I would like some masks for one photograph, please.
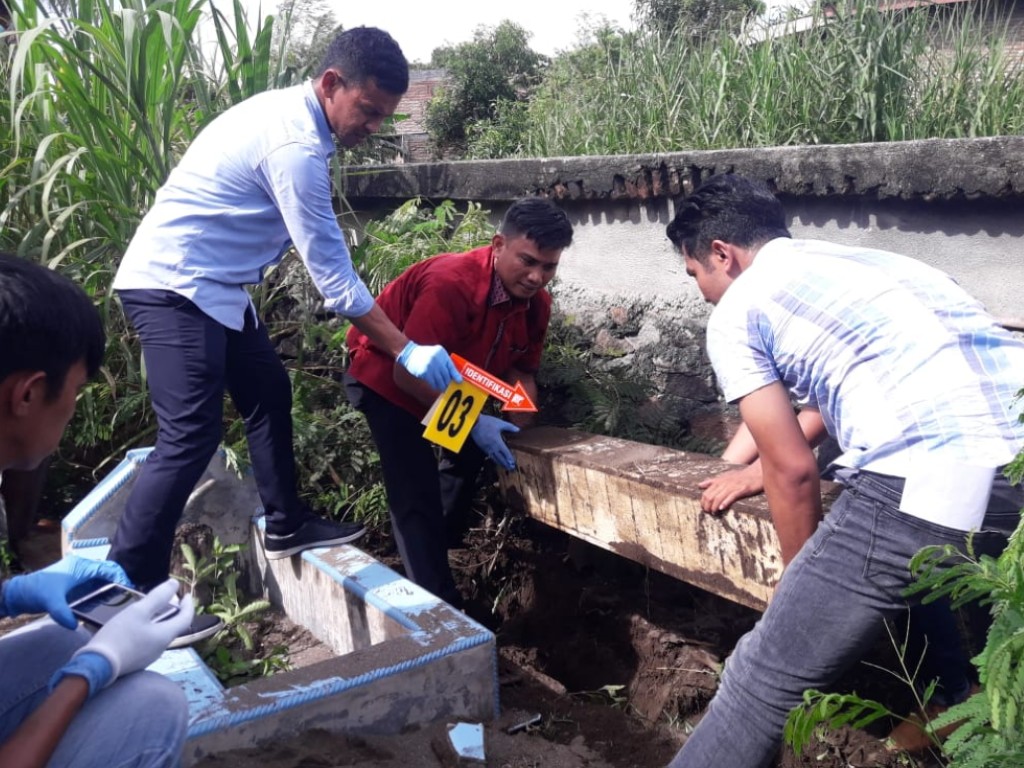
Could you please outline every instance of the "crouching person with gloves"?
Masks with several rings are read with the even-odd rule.
[[[184,695],[178,685],[159,675],[143,671],[192,620],[192,600],[184,599],[175,615],[159,622],[178,586],[171,580],[151,591],[146,598],[121,612],[93,636],[78,626],[68,604],[68,595],[87,589],[94,582],[130,583],[120,565],[69,556],[45,569],[9,579],[0,585],[0,616],[47,613],[55,623],[39,622],[0,638],[0,766],[68,768],[118,767],[149,768],[179,765],[189,713]],[[30,261],[0,254],[0,397],[0,469],[32,469],[54,451],[74,411],[78,391],[100,367],[105,341],[102,323],[89,297],[67,279]]]
[[[124,584],[127,580],[119,566],[109,561],[89,561],[70,556],[47,569],[11,579],[3,585],[3,612],[7,615],[48,611],[53,621],[31,625],[0,640],[0,765],[27,768],[46,765],[63,768],[106,766],[126,766],[170,768],[179,764],[188,722],[187,702],[181,687],[161,675],[143,671],[193,619],[191,596],[186,596],[173,616],[160,620],[179,585],[172,579],[153,589],[145,598],[121,611],[92,636],[84,629],[77,630],[65,596],[75,587],[97,578]]]
[[[563,250],[571,244],[573,231],[566,214],[546,198],[525,198],[512,203],[490,245],[463,253],[438,255],[413,265],[384,288],[376,303],[407,337],[421,344],[438,345],[503,380],[522,383],[528,395],[536,402],[535,373],[539,367],[551,311],[551,297],[544,288],[554,276]],[[461,601],[447,561],[447,548],[461,542],[481,467],[487,458],[508,471],[515,468],[513,456],[503,437],[527,423],[519,414],[510,421],[481,414],[461,452],[442,451],[439,463],[432,444],[423,438],[422,419],[441,391],[413,377],[355,327],[346,338],[352,359],[344,381],[349,401],[365,415],[380,456],[395,538],[408,578],[459,608]]]

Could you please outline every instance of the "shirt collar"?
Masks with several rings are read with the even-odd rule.
[[[491,285],[488,297],[488,306],[495,306],[506,302],[510,302],[512,298],[505,287],[496,269],[492,269],[492,278]]]
[[[305,103],[314,121],[317,135],[324,150],[329,154],[333,154],[336,150],[334,136],[315,91],[313,81],[309,80],[303,84]]]

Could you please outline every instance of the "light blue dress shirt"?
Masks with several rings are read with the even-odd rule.
[[[772,382],[781,381],[798,403],[819,409],[829,434],[836,438],[843,452],[835,463],[907,479],[908,484],[923,476],[934,486],[944,475],[964,486],[969,466],[992,470],[1010,462],[1024,445],[1024,426],[1018,420],[1020,406],[1016,396],[1024,376],[1024,343],[999,327],[981,305],[945,274],[917,260],[891,253],[818,241],[778,238],[760,247],[753,263],[729,287],[710,317],[707,333],[709,355],[727,400],[735,401]],[[967,531],[981,519],[970,519],[970,510],[952,508],[940,524]],[[985,490],[992,485],[989,470]],[[984,514],[984,502],[975,511]]]
[[[143,219],[124,256],[112,287],[116,289],[165,289],[190,299],[205,313],[228,328],[241,331],[251,300],[245,286],[260,283],[266,268],[278,262],[293,243],[329,309],[347,317],[363,316],[372,309],[374,299],[355,271],[332,206],[329,161],[335,150],[331,131],[310,81],[303,85],[257,94],[215,118],[195,139],[156,196],[155,204]]]

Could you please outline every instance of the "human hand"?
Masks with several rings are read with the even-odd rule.
[[[508,432],[515,433],[519,431],[518,427],[502,419],[487,415],[481,415],[472,429],[470,434],[476,444],[487,456],[497,464],[507,470],[515,469],[515,460],[510,450],[503,439],[503,433]]]
[[[109,620],[89,641],[76,652],[69,663],[54,678],[67,674],[80,674],[90,682],[90,696],[120,677],[144,668],[160,656],[172,640],[189,626],[194,616],[194,609],[191,595],[186,595],[179,604],[177,613],[163,620],[158,620],[177,593],[178,583],[173,579],[169,579],[153,589],[141,600],[129,606]]]
[[[411,375],[424,381],[435,391],[444,391],[450,382],[461,383],[462,378],[446,350],[438,345],[428,346],[409,341],[397,358],[397,362],[405,368]]]
[[[701,481],[697,486],[703,490],[701,501],[701,507],[704,512],[715,515],[720,514],[731,506],[737,500],[758,494],[763,491],[763,479],[760,465],[756,464],[742,469],[729,470],[713,477]]]
[[[69,592],[91,580],[97,580],[130,586],[131,582],[120,565],[113,561],[88,559],[70,555],[44,569],[31,573],[13,577],[4,585],[2,599],[6,615],[13,616],[24,613],[47,612],[57,624],[69,629],[76,629],[78,622],[69,607],[67,596]]]

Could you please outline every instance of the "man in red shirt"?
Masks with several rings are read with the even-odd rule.
[[[551,311],[551,297],[544,288],[554,276],[563,250],[572,243],[572,226],[564,212],[548,199],[525,198],[512,203],[490,245],[463,253],[438,255],[410,267],[384,289],[376,301],[396,326],[419,344],[439,344],[499,378],[510,382],[521,381],[531,399],[537,400],[536,379]],[[444,450],[438,463],[433,444],[424,439],[421,420],[440,393],[410,375],[353,326],[347,336],[352,363],[344,379],[348,398],[366,417],[379,452],[395,538],[408,578],[452,604],[462,603],[446,559],[448,547],[459,540],[475,492],[477,476],[486,457],[506,469],[514,469],[514,460],[502,437],[525,423],[523,416],[512,416],[513,423],[482,413],[459,454]]]

